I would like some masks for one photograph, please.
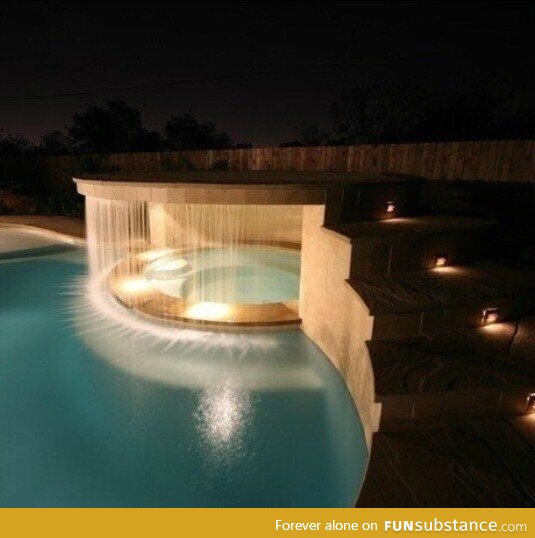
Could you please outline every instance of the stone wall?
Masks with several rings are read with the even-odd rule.
[[[292,244],[299,245],[301,241],[302,215],[302,205],[241,205],[177,204],[148,202],[151,242],[155,247],[177,247],[183,245],[210,246],[243,242],[265,242],[269,244]]]
[[[325,206],[305,206],[303,212],[302,260],[301,271],[300,312],[303,331],[325,352],[345,380],[359,413],[364,429],[367,445],[371,447],[372,433],[377,430],[380,416],[380,405],[374,403],[374,385],[373,372],[365,343],[372,335],[373,318],[368,314],[368,310],[346,281],[349,277],[351,258],[351,243],[342,236],[323,228]]]

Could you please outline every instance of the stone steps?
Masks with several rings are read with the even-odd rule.
[[[401,204],[395,206],[399,212],[389,217],[380,213],[389,194],[382,192],[354,193],[346,191],[326,213],[325,228],[351,244],[351,264],[348,281],[373,318],[372,338],[367,343],[375,386],[375,401],[381,404],[379,431],[374,434],[369,468],[357,506],[378,507],[534,506],[535,486],[532,470],[534,438],[530,399],[535,391],[535,281],[530,243],[520,236],[521,227],[509,230],[500,212],[475,211],[487,187],[482,186],[466,211],[455,203],[443,207],[434,181],[419,185],[399,186]],[[489,324],[484,311],[497,308],[498,322]],[[452,215],[457,212],[500,221],[500,226],[489,220]],[[435,267],[438,256],[447,258],[445,267]],[[363,210],[376,193],[370,211]],[[442,211],[449,215],[424,215]],[[496,199],[499,209],[503,201]]]
[[[351,223],[330,226],[329,229],[349,239],[352,245],[351,278],[355,278],[377,275],[390,275],[400,272],[423,270],[434,268],[438,256],[445,256],[448,266],[471,262],[494,256],[498,249],[496,224],[490,221],[447,215],[433,216],[403,217],[384,221]]]
[[[408,432],[376,433],[373,439],[373,447],[365,481],[357,503],[357,507],[532,507],[535,502],[535,476],[533,472],[533,437],[530,443],[525,436],[526,426],[518,428],[518,420],[524,423],[533,418],[528,416],[510,420],[503,419],[478,421],[441,428]]]
[[[368,180],[347,182],[334,185],[327,191],[326,199],[325,226],[335,226],[345,223],[369,221],[381,221],[415,214],[419,209],[421,185],[425,182],[422,178],[397,174],[395,175],[382,174],[376,177],[370,176]]]
[[[501,415],[518,415],[526,412],[528,398],[535,388],[535,315],[515,322],[494,324],[486,327],[424,336],[367,342],[375,380],[376,401],[382,404],[380,431],[408,430],[435,427],[445,424]]]
[[[531,267],[492,261],[486,261],[465,265],[440,268],[431,270],[402,273],[392,276],[379,276],[351,279],[349,283],[358,294],[374,317],[373,340],[409,337],[484,325],[484,310],[491,308],[498,308],[499,321],[505,321],[527,315],[535,310],[535,274]]]

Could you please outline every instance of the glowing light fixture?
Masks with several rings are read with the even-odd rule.
[[[163,248],[161,249],[157,249],[145,251],[139,254],[138,253],[138,258],[143,261],[152,261],[164,256],[173,252],[173,250],[169,248]]]
[[[532,393],[528,396],[527,401],[527,408],[526,412],[529,413],[535,413],[535,393]]]
[[[187,308],[187,315],[192,318],[201,320],[212,321],[226,319],[228,318],[233,308],[229,304],[212,302],[199,302],[189,305]]]
[[[163,271],[174,271],[180,269],[182,269],[188,265],[188,261],[183,258],[178,258],[170,261],[165,262],[158,266],[158,270]]]
[[[491,308],[488,308],[484,310],[483,311],[483,324],[486,324],[484,325],[495,323],[499,321],[499,308],[495,307]]]
[[[121,281],[119,285],[120,289],[125,292],[131,294],[136,294],[146,292],[152,289],[150,282],[144,278],[129,278]]]
[[[146,278],[160,280],[172,280],[186,277],[193,269],[189,262],[185,258],[177,257],[173,253],[173,255],[163,257],[150,264],[144,273]]]
[[[446,255],[440,254],[442,255],[437,255],[435,259],[435,267],[443,267],[447,265],[448,259]]]
[[[396,205],[394,201],[388,201],[386,204],[385,212],[388,214],[392,214],[394,213],[396,209]]]

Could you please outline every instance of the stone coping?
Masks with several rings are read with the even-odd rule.
[[[29,232],[41,234],[60,241],[78,245],[85,246],[85,224],[83,220],[69,217],[41,215],[12,215],[8,216],[0,216],[0,228],[22,229]]]
[[[215,171],[165,171],[143,172],[107,172],[79,175],[74,178],[74,182],[106,182],[135,183],[192,184],[241,185],[249,187],[268,185],[293,185],[297,186],[316,185],[330,186],[334,184],[352,184],[356,183],[369,184],[390,184],[420,182],[424,179],[401,174],[361,173],[352,172],[260,170],[244,171]]]
[[[337,185],[359,184],[364,185],[403,184],[421,181],[420,179],[376,174],[358,174],[347,172],[254,171],[249,172],[211,171],[188,171],[182,172],[120,173],[106,173],[78,176],[74,178],[79,193],[88,196],[105,199],[169,203],[178,203],[278,205],[325,205],[326,190]]]

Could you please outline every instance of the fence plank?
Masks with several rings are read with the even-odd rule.
[[[80,156],[67,155],[59,156],[33,157],[43,168],[55,185],[68,185],[79,170],[81,163],[89,157],[103,169],[114,169],[124,172],[160,171],[182,169],[185,163],[198,170],[209,170],[216,166],[226,165],[232,170],[347,171],[366,173],[408,173],[430,179],[462,180],[511,181],[535,182],[534,160],[535,140],[489,140],[491,141],[422,143],[373,145],[236,149],[172,152],[124,153],[104,155]],[[16,173],[18,161],[18,169],[23,169],[21,160],[30,157],[2,159],[0,173],[5,178]]]

